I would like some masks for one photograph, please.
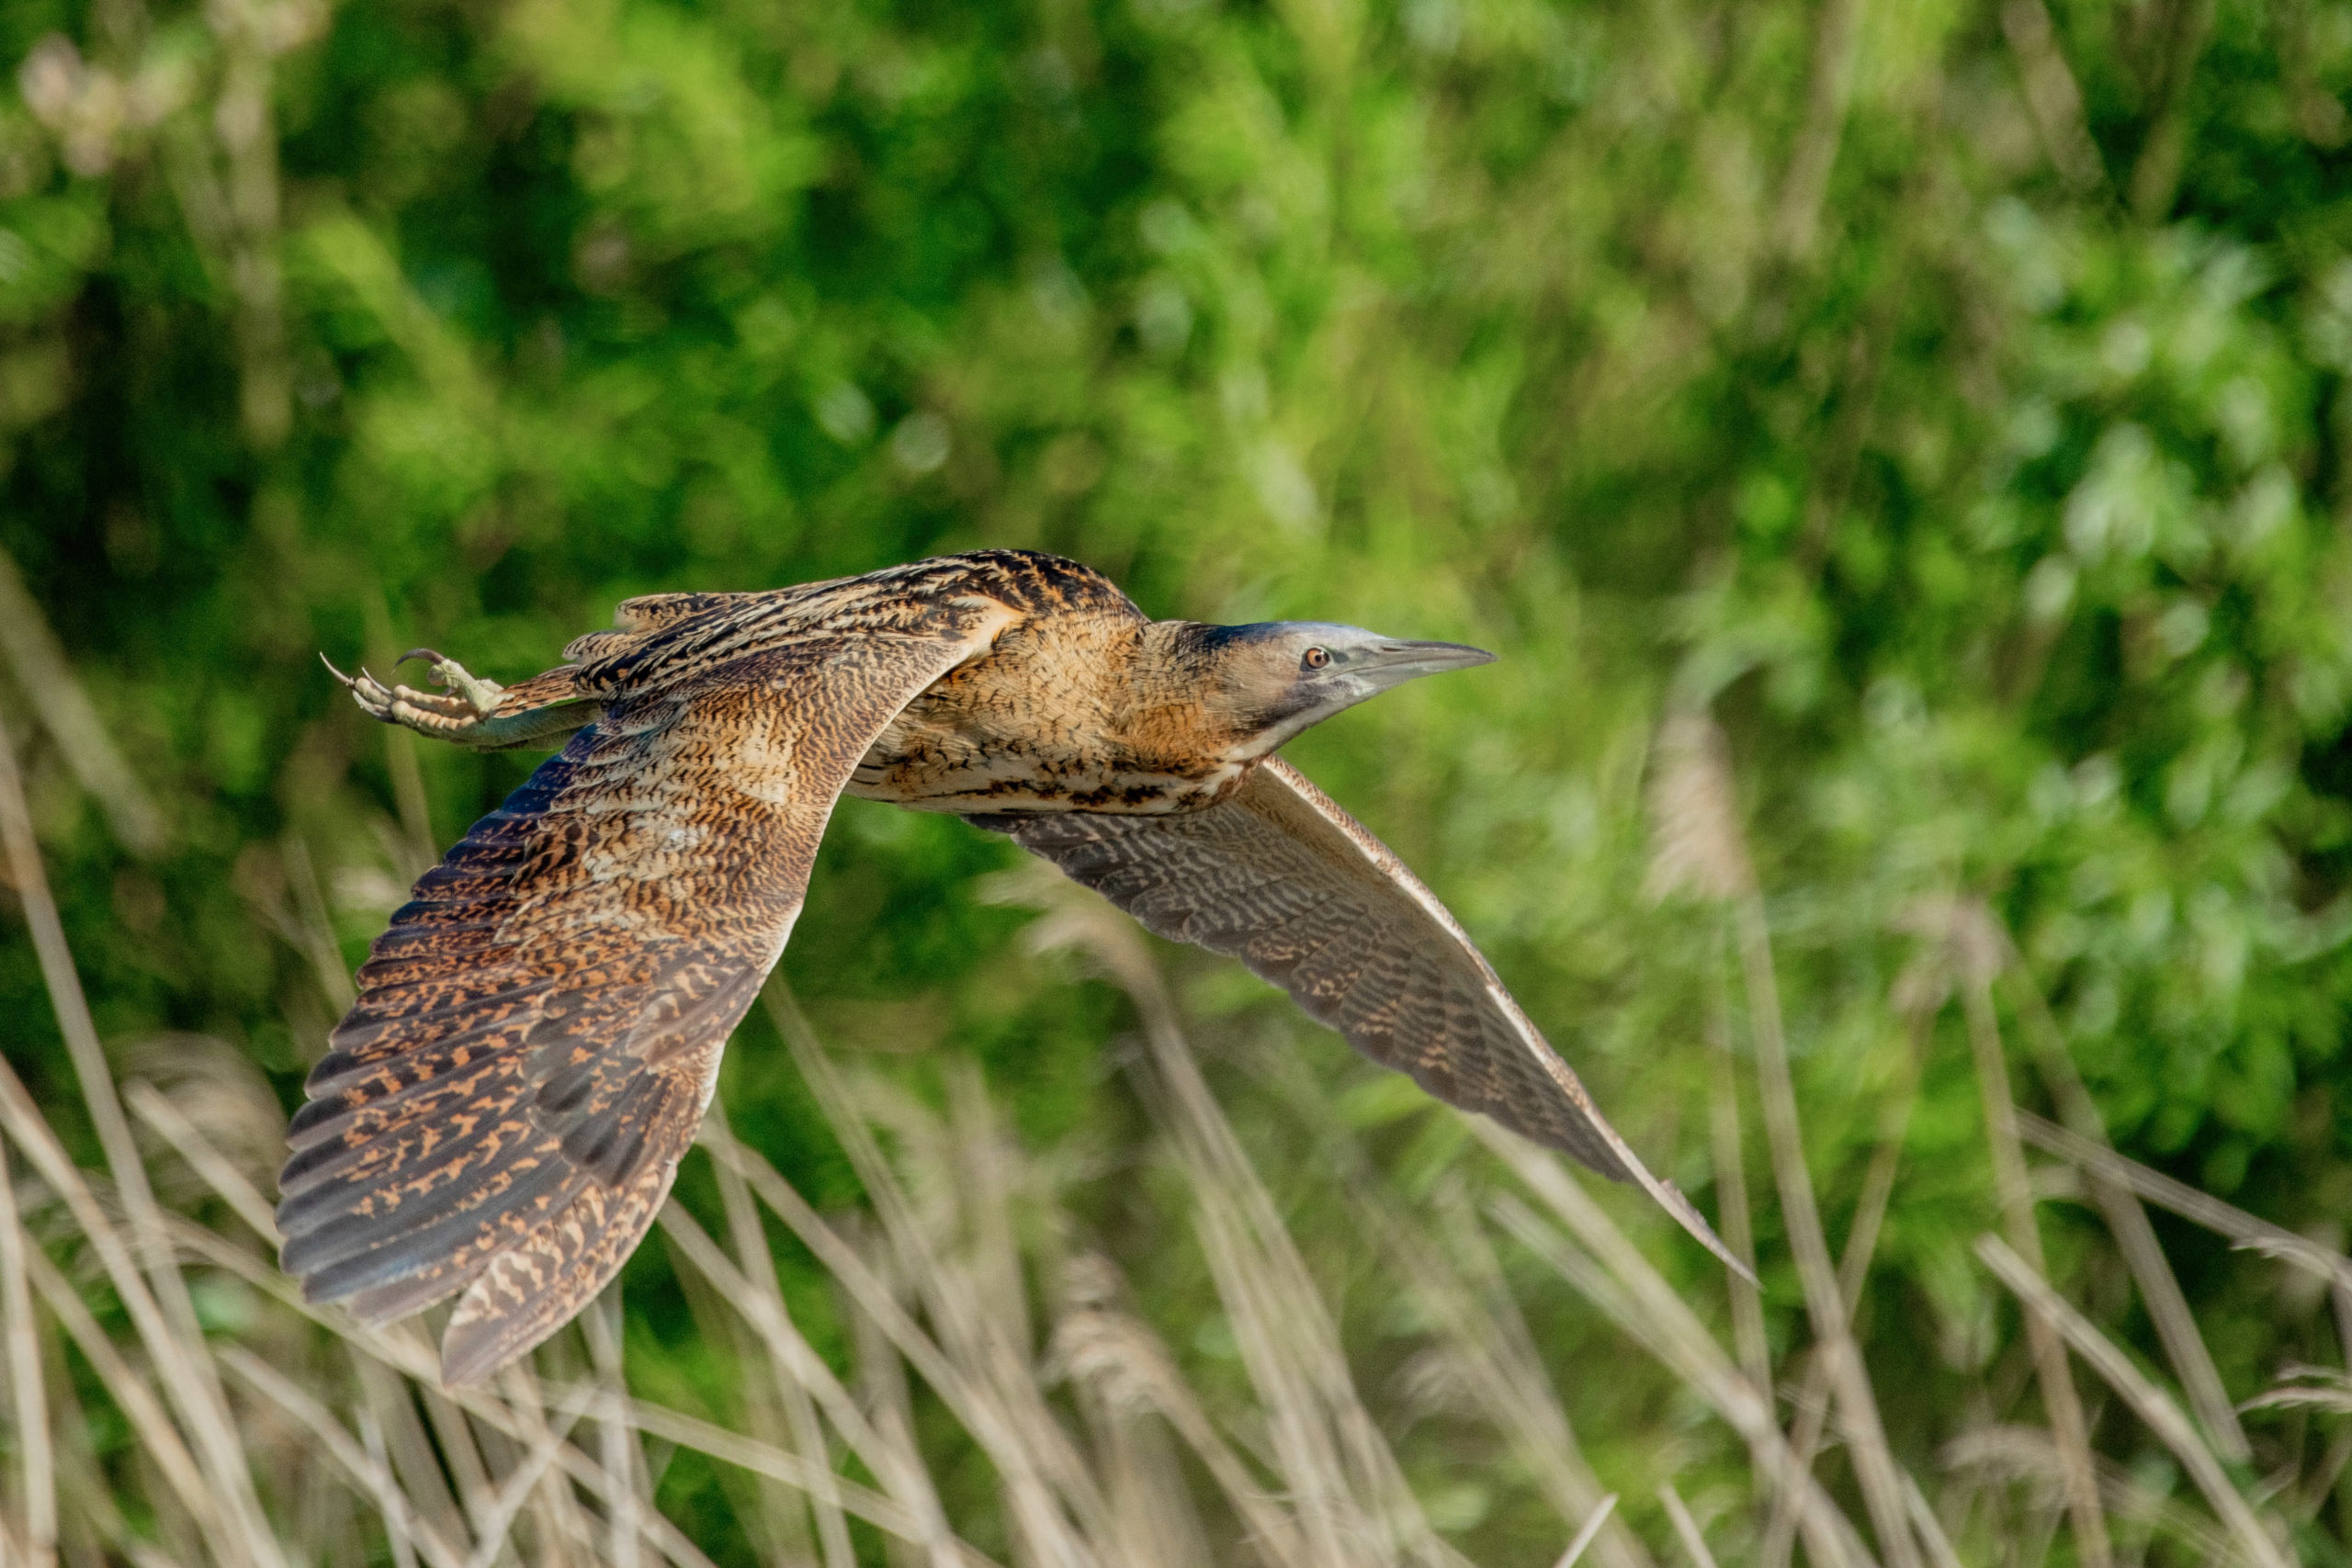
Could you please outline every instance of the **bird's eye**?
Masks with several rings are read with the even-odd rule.
[[[1302,667],[1308,671],[1317,671],[1327,667],[1330,661],[1330,654],[1322,647],[1309,647],[1302,657]]]

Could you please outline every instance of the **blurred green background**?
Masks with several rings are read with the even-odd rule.
[[[1289,752],[1431,882],[1643,1150],[1714,1209],[1705,1120],[1716,915],[1649,895],[1645,780],[1659,719],[1704,705],[1724,725],[1778,948],[1815,1179],[1838,1235],[1911,1058],[1894,1000],[1922,898],[1989,899],[2125,1151],[2331,1245],[2352,1210],[2352,6],[2335,0],[1046,0],[985,5],[630,0],[8,0],[1,11],[0,365],[0,691],[101,1032],[126,1051],[173,1030],[231,1041],[294,1103],[355,963],[409,879],[537,761],[418,745],[366,721],[321,671],[430,645],[511,682],[636,592],[781,585],[986,544],[1054,549],[1103,569],[1158,616],[1333,619],[1495,648],[1498,666],[1412,686],[1302,738]],[[1016,852],[957,823],[845,801],[783,970],[824,1035],[933,1092],[942,1060],[976,1057],[1036,1146],[1081,1149],[1104,1175],[1080,1201],[1154,1306],[1178,1314],[1205,1289],[1147,1186],[1117,1179],[1142,1121],[1114,1066],[1134,1019],[1114,991],[1021,945],[1025,915],[978,892]],[[1966,1250],[1995,1211],[1964,1028],[1950,1008],[1922,1044],[1922,1087],[1861,1323],[1898,1451],[1925,1456],[1957,1429],[1959,1389],[2017,1348],[2012,1311]],[[1283,1032],[1408,1194],[1467,1156],[1464,1134],[1231,966],[1164,950],[1204,1039]],[[1705,1424],[1554,1281],[1525,1303],[1603,1475],[1634,1486],[1659,1444]],[[2158,1218],[2232,1395],[2245,1398],[2287,1360],[2340,1361],[2326,1300]],[[753,1015],[723,1077],[733,1123],[824,1206],[857,1189],[763,1017]],[[67,1129],[79,1110],[22,924],[0,920],[0,1045]],[[653,1247],[628,1275],[632,1374],[646,1387],[723,1382]],[[2047,1208],[2059,1280],[2153,1358],[2153,1337],[2081,1210]],[[1399,1451],[1476,1492],[1450,1525],[1510,1556],[1514,1495],[1440,1421]],[[1371,1378],[1404,1340],[1369,1254],[1310,1208]],[[662,1496],[724,1562],[747,1561],[709,1468],[681,1459]],[[1800,1297],[1770,1203],[1758,1222],[1775,1344],[1803,1339]],[[1261,1088],[1228,1075],[1234,1115],[1274,1169],[1309,1161]],[[1720,1274],[1644,1219],[1652,1250],[1717,1303]]]

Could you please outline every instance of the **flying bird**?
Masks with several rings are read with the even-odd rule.
[[[358,973],[359,995],[310,1078],[281,1179],[282,1263],[311,1301],[344,1301],[362,1321],[387,1322],[457,1294],[442,1346],[442,1377],[452,1385],[483,1378],[561,1327],[614,1276],[652,1222],[712,1097],[721,1050],[789,938],[825,824],[841,793],[961,817],[1012,838],[1166,936],[1238,957],[1376,1062],[1409,1074],[1426,1090],[1645,1189],[1718,1255],[1723,1247],[1681,1193],[1644,1168],[1439,900],[1383,844],[1275,752],[1306,728],[1410,678],[1489,662],[1488,652],[1314,622],[1220,626],[1148,618],[1101,573],[1052,555],[992,549],[770,592],[656,594],[622,603],[615,629],[576,638],[559,668],[504,688],[428,649],[434,692],[336,674],[368,714],[425,735],[486,750],[569,741],[415,885]]]

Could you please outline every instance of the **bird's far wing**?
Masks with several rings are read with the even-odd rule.
[[[1082,885],[1099,890],[1156,933],[1239,958],[1375,1062],[1408,1073],[1429,1093],[1569,1154],[1606,1176],[1640,1184],[1691,1234],[1744,1273],[1681,1191],[1652,1175],[1596,1108],[1582,1084],[1526,1017],[1453,916],[1385,845],[1279,757],[1266,761],[1231,799],[1201,812],[1164,815],[1059,814],[973,818],[980,825],[1006,833]]]
[[[910,698],[986,645],[1011,612],[964,614],[938,635],[820,635],[779,642],[666,687],[620,696],[422,879],[359,972],[360,998],[336,1029],[288,1134],[293,1154],[281,1178],[282,1262],[313,1301],[345,1299],[364,1320],[387,1322],[464,1289],[443,1344],[443,1376],[455,1384],[485,1376],[567,1322],[616,1271],[654,1216],[712,1094],[721,1048],[787,941],[833,801],[865,749]]]

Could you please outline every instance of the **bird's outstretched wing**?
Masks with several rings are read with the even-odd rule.
[[[972,818],[977,824],[1006,834],[1121,907],[1156,933],[1239,958],[1375,1062],[1408,1073],[1429,1093],[1569,1154],[1605,1176],[1641,1184],[1701,1241],[1744,1273],[1680,1190],[1653,1176],[1595,1107],[1582,1085],[1524,1014],[1452,915],[1384,843],[1278,757],[1262,763],[1232,799],[1200,812],[1163,815],[1063,814]]]
[[[779,636],[724,660],[696,660],[681,679],[614,693],[597,722],[579,734],[424,877],[359,972],[361,997],[334,1033],[288,1135],[294,1152],[281,1179],[282,1262],[312,1300],[345,1299],[361,1318],[384,1322],[464,1290],[443,1342],[443,1376],[454,1384],[482,1377],[566,1323],[616,1273],[655,1214],[710,1098],[722,1046],[787,940],[833,800],[876,736],[911,697],[987,643],[1012,616],[1002,606],[968,601],[928,628]]]

